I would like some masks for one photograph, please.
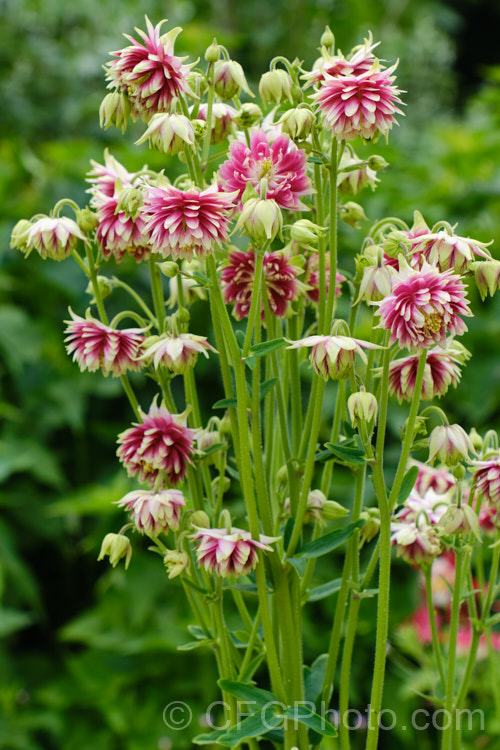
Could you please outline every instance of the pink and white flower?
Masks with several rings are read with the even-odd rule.
[[[107,78],[110,82],[109,88],[116,88],[126,93],[130,100],[133,114],[136,118],[139,114],[146,122],[154,114],[160,112],[168,112],[173,101],[181,94],[193,95],[186,78],[192,66],[182,64],[185,59],[174,55],[174,43],[181,30],[178,26],[165,34],[159,34],[164,20],[154,27],[146,16],[147,33],[141,30],[136,30],[142,41],[138,41],[131,36],[125,35],[132,45],[111,53],[116,58],[107,65]]]
[[[234,120],[237,114],[236,110],[231,106],[221,102],[214,102],[212,109],[211,132],[211,144],[218,144],[223,143],[234,130],[235,125]],[[199,107],[197,118],[206,122],[208,106],[206,103],[201,103]]]
[[[227,190],[238,191],[239,200],[249,182],[260,195],[261,181],[265,177],[267,181],[266,198],[274,200],[281,208],[293,210],[308,210],[299,198],[312,193],[312,187],[305,169],[306,157],[304,152],[298,148],[287,135],[280,135],[270,142],[263,129],[252,133],[250,139],[250,147],[240,141],[232,142],[230,149],[230,158],[220,166],[219,178]]]
[[[312,302],[317,304],[319,301],[319,254],[314,251],[307,259],[304,271],[304,282],[309,287],[306,291],[307,296]],[[339,297],[342,292],[341,285],[347,278],[337,270],[336,274],[335,297]],[[325,292],[328,294],[330,279],[330,262],[329,257],[327,254],[325,266],[325,277],[326,285]]]
[[[140,489],[128,493],[116,503],[131,513],[132,519],[140,533],[157,536],[162,532],[166,532],[170,529],[178,531],[181,510],[186,504],[182,492],[174,489],[165,489],[157,491]]]
[[[425,234],[415,239],[413,245],[413,258],[423,258],[431,265],[442,271],[451,270],[457,274],[465,273],[476,256],[488,260],[492,257],[487,250],[487,245],[478,241],[450,234],[443,229],[437,232]]]
[[[447,349],[436,347],[429,351],[426,359],[421,394],[421,400],[431,400],[436,397],[441,397],[447,392],[450,386],[456,387],[461,377],[460,365],[464,363],[463,354],[461,358],[455,354],[456,344]],[[389,368],[389,385],[390,393],[396,396],[400,404],[404,400],[411,401],[414,393],[419,360],[419,355],[413,355],[391,361]],[[463,347],[466,358],[470,356],[469,352]]]
[[[65,342],[68,354],[73,356],[73,361],[77,362],[81,370],[94,372],[100,369],[105,376],[111,375],[118,377],[130,370],[139,370],[142,366],[139,357],[145,338],[141,329],[126,329],[120,330],[112,328],[87,314],[86,318],[75,315],[70,308],[71,321],[66,321],[67,325]]]
[[[263,289],[266,293],[271,312],[278,317],[285,317],[290,305],[298,296],[305,286],[297,279],[301,270],[297,265],[293,264],[285,254],[279,251],[264,253],[262,277]],[[234,315],[240,321],[249,314],[252,294],[255,282],[255,254],[253,250],[243,251],[238,250],[230,253],[227,265],[222,269],[221,282],[226,303],[234,302]],[[264,317],[264,305],[262,301],[262,317]]]
[[[204,257],[213,252],[214,245],[219,245],[228,240],[228,228],[234,209],[235,193],[223,192],[214,184],[203,191],[195,188],[184,191],[172,186],[160,187],[152,187],[147,190],[141,216],[145,223],[145,230],[148,234],[154,252],[166,257],[191,259],[195,253],[198,257]]]
[[[358,354],[366,364],[368,359],[362,349],[380,349],[381,347],[372,343],[350,337],[340,335],[326,336],[314,335],[292,343],[288,348],[294,348],[312,347],[310,359],[317,373],[326,381],[330,378],[334,380],[348,377],[355,363],[355,355]]]
[[[468,435],[460,425],[456,424],[450,424],[437,426],[433,429],[430,435],[429,442],[429,462],[433,462],[436,458],[442,463],[449,466],[453,466],[464,459],[468,459],[469,453],[474,453],[474,449],[471,441]]]
[[[399,273],[393,282],[392,293],[379,303],[377,314],[381,316],[380,327],[390,331],[390,342],[418,352],[436,343],[444,346],[447,334],[462,335],[468,328],[460,316],[471,316],[472,312],[468,306],[465,288],[461,279],[448,271],[442,273],[424,262],[420,270],[411,269],[406,262],[401,261]]]
[[[403,114],[399,107],[402,103],[399,97],[401,91],[393,85],[395,78],[392,74],[396,66],[383,70],[377,60],[370,69],[358,75],[325,75],[314,97],[324,115],[326,126],[332,128],[334,136],[339,140],[350,141],[360,136],[368,141],[381,134],[385,136],[396,122],[395,114]]]
[[[151,252],[150,237],[146,230],[145,222],[140,214],[135,217],[124,210],[120,210],[118,205],[119,195],[115,194],[114,196],[101,201],[94,201],[97,208],[98,226],[96,232],[96,239],[98,246],[106,260],[112,257],[119,263],[125,255],[131,255],[138,262],[148,258]]]
[[[456,487],[456,480],[454,476],[445,469],[441,469],[435,468],[414,460],[410,464],[418,467],[418,473],[414,489],[420,496],[424,496],[429,489],[432,489],[436,494],[441,495],[447,494],[450,489]]]
[[[126,168],[105,149],[104,154],[105,163],[103,165],[91,159],[92,168],[86,179],[92,186],[88,191],[95,196],[99,196],[99,202],[102,201],[102,197],[112,198],[115,194],[117,187],[124,188],[132,187],[135,183],[137,174],[128,172]]]
[[[391,525],[392,534],[391,539],[392,544],[396,546],[398,556],[402,557],[405,561],[413,565],[421,566],[430,564],[434,558],[440,554],[441,550],[441,543],[433,526],[427,524],[422,516],[419,522],[393,522]]]
[[[42,259],[49,259],[59,261],[66,259],[76,247],[79,240],[86,241],[85,236],[75,221],[67,217],[53,217],[45,216],[33,222],[26,235],[27,256],[32,248],[36,249]]]
[[[472,462],[474,469],[473,477],[476,481],[477,492],[481,494],[490,502],[497,507],[500,503],[500,457],[497,455],[484,460]]]
[[[278,538],[259,535],[259,541],[253,539],[250,532],[233,527],[229,531],[224,528],[217,528],[211,529],[199,528],[193,536],[193,540],[197,543],[197,560],[210,573],[215,573],[223,577],[247,575],[256,565],[258,561],[258,550],[267,551],[272,551],[270,544]]]
[[[200,351],[208,359],[208,350],[216,351],[208,342],[206,337],[187,333],[174,336],[163,335],[149,337],[146,341],[141,359],[148,361],[152,359],[155,369],[163,365],[176,374],[182,374],[195,365]]]
[[[172,415],[164,405],[158,406],[154,401],[141,423],[136,423],[118,436],[118,457],[127,469],[129,476],[139,475],[140,481],[147,482],[152,486],[163,479],[164,474],[173,486],[182,481],[187,470],[188,464],[192,462],[194,431],[186,426],[186,417],[182,415]]]
[[[374,43],[373,44],[371,34],[369,39],[365,39],[365,43],[354,49],[347,59],[340,51],[335,55],[330,55],[324,47],[322,56],[315,61],[312,71],[304,75],[304,78],[311,83],[319,83],[324,80],[326,76],[357,76],[370,70],[376,59],[372,51],[380,42]]]

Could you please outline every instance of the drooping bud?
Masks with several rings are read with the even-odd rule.
[[[129,569],[128,568],[132,554],[132,547],[129,538],[121,534],[108,533],[103,540],[98,558],[98,561],[102,560],[105,556],[109,556],[109,561],[113,568],[115,567],[122,558],[125,558],[125,569]]]
[[[162,274],[169,278],[175,278],[179,273],[179,267],[177,263],[173,261],[165,261],[156,264],[160,270]]]
[[[156,113],[152,117],[145,132],[135,143],[137,145],[142,143],[149,139],[151,147],[163,153],[170,155],[176,155],[188,145],[193,145],[195,139],[193,126],[191,122],[186,116],[182,115],[163,113]]]
[[[471,264],[474,271],[474,279],[483,302],[487,295],[493,296],[500,286],[500,261],[492,259],[491,260],[475,262]]]
[[[360,518],[365,521],[360,533],[360,546],[362,547],[365,543],[369,543],[373,538],[378,535],[380,528],[380,511],[378,507],[370,507],[361,512]]]
[[[383,246],[383,252],[391,258],[397,258],[402,253],[407,254],[412,248],[411,242],[406,234],[401,231],[393,231],[384,237]]]
[[[471,532],[481,542],[479,530],[479,519],[472,507],[466,504],[459,507],[458,505],[449,506],[439,520],[437,525],[442,533],[446,535],[458,533],[467,534]]]
[[[264,242],[267,240],[271,240],[281,231],[283,220],[280,208],[275,200],[271,199],[267,199],[251,198],[243,205],[241,213],[236,226],[236,230],[244,227],[249,236],[257,242]]]
[[[374,191],[379,180],[375,171],[368,166],[364,161],[359,158],[350,147],[343,152],[338,171],[337,182],[339,192],[348,195],[356,195],[366,187],[370,187]]]
[[[263,113],[259,106],[251,102],[243,104],[234,119],[236,124],[243,128],[248,128],[254,125],[263,118]]]
[[[220,57],[220,53],[219,46],[216,39],[214,37],[213,41],[207,49],[204,56],[206,61],[213,63],[219,61]]]
[[[93,232],[97,227],[99,223],[99,219],[97,215],[89,206],[78,210],[76,214],[76,221],[79,227],[83,233],[87,235]]]
[[[31,222],[25,219],[22,219],[16,223],[12,231],[11,236],[10,247],[17,249],[27,256],[33,248],[33,246],[29,241],[29,234],[32,227],[33,226]]]
[[[243,69],[241,65],[235,61],[231,60],[218,60],[214,66],[214,87],[215,93],[223,99],[228,100],[239,97],[241,89],[251,96],[254,96],[247,83]]]
[[[395,269],[387,265],[364,267],[358,296],[358,300],[363,300],[367,302],[373,302],[382,300],[392,292],[392,279],[397,276]]]
[[[483,439],[476,429],[472,427],[472,429],[469,433],[470,438],[473,446],[476,452],[480,452],[483,447]]]
[[[259,93],[264,104],[271,102],[281,103],[285,97],[293,104],[293,97],[292,93],[293,81],[288,71],[281,68],[277,68],[267,72],[262,75],[259,84]]]
[[[376,172],[380,171],[388,167],[389,163],[380,155],[373,155],[368,158],[367,163],[368,168]]]
[[[169,580],[181,574],[185,571],[189,570],[190,562],[189,556],[186,552],[177,550],[168,550],[163,559],[168,574]]]
[[[97,275],[97,281],[98,291],[101,299],[108,297],[112,292],[114,285],[113,281],[107,277],[101,275]],[[91,303],[94,304],[96,303],[94,285],[90,281],[86,288],[85,292],[90,295],[92,295]]]
[[[350,394],[347,404],[348,410],[353,427],[356,427],[359,422],[369,422],[374,418],[376,418],[378,407],[377,401],[374,395],[368,392],[361,391]]]
[[[140,189],[129,187],[121,190],[118,197],[115,213],[125,212],[126,216],[134,220],[138,217],[140,210],[144,203],[144,196]]]
[[[305,107],[298,107],[289,110],[282,115],[278,122],[281,126],[282,132],[288,135],[294,140],[300,141],[306,139],[311,133],[315,124],[315,115],[311,110]]]
[[[306,249],[314,249],[317,245],[318,239],[326,235],[327,229],[318,225],[307,219],[301,219],[293,223],[290,229],[290,238]]]
[[[437,459],[448,466],[452,466],[464,459],[468,459],[469,451],[474,452],[473,446],[469,437],[463,428],[457,424],[451,425],[441,425],[432,430],[429,440],[429,462],[433,462]]]
[[[210,528],[210,520],[207,514],[203,511],[200,510],[193,513],[190,517],[190,522],[191,526],[202,528]]]
[[[100,106],[99,113],[100,127],[106,130],[111,126],[122,129],[124,134],[131,111],[131,105],[127,95],[123,92],[113,91],[105,96]]]
[[[339,211],[340,217],[342,221],[352,226],[355,230],[360,228],[359,222],[368,220],[361,205],[351,201],[340,206]]]

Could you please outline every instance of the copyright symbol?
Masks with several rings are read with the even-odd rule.
[[[163,723],[169,728],[175,730],[182,730],[188,727],[192,720],[192,712],[189,706],[185,703],[181,701],[173,701],[165,706],[163,713]]]

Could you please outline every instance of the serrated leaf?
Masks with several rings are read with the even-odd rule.
[[[277,350],[281,348],[287,343],[283,337],[263,342],[255,345],[250,348],[249,355],[250,356],[255,358],[263,356],[273,351]]]
[[[401,486],[397,497],[396,504],[399,505],[403,504],[409,496],[414,486],[417,479],[419,470],[417,466],[412,466],[406,473],[403,478]]]
[[[318,601],[324,599],[340,590],[341,582],[341,578],[337,578],[330,581],[324,584],[315,587],[310,590],[308,601]]]
[[[308,707],[299,704],[286,709],[284,716],[294,722],[301,723],[321,735],[328,737],[336,737],[338,733],[334,726],[323,717],[315,713],[312,713]]]
[[[303,545],[293,557],[305,559],[315,558],[328,553],[342,544],[354,533],[354,531],[364,525],[364,521],[360,520],[346,526],[343,529],[335,530],[326,535]],[[290,562],[294,558],[290,558]]]
[[[235,407],[237,406],[237,398],[225,398],[217,401],[212,405],[212,409],[223,409]]]
[[[251,684],[225,679],[219,679],[218,684],[222,690],[236,697],[241,700],[249,703],[253,703],[260,707],[266,706],[270,703],[275,703],[278,701],[272,692],[258,688]]]

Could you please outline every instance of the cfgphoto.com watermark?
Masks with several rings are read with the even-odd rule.
[[[300,719],[315,715],[320,718],[320,725],[323,730],[328,722],[337,729],[341,727],[353,731],[364,729],[378,725],[381,731],[390,731],[395,729],[420,731],[437,730],[445,730],[451,728],[469,731],[473,729],[484,731],[484,712],[479,709],[462,709],[450,712],[442,708],[431,710],[422,708],[416,709],[401,722],[396,711],[389,709],[382,709],[378,715],[369,706],[363,711],[352,708],[342,714],[328,707],[324,701],[318,705],[307,701],[294,703],[295,718],[290,718],[289,708],[280,702],[274,701],[261,705],[251,702],[237,702],[236,723],[224,721],[224,709],[230,707],[223,701],[213,701],[203,714],[194,719],[192,709],[186,702],[174,701],[166,705],[163,711],[163,720],[168,729],[180,731],[190,726],[195,720],[199,726],[215,731],[225,730],[238,725],[250,715],[259,714],[263,726],[270,730],[276,728],[275,718],[286,711],[288,726],[298,726]]]

